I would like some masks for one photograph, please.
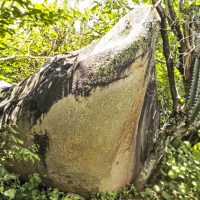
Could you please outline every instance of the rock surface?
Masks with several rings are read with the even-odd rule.
[[[111,31],[99,40],[94,42],[89,46],[78,51],[56,56],[48,62],[36,73],[14,87],[10,87],[9,92],[0,102],[0,126],[10,123],[16,123],[21,136],[25,141],[27,145],[37,144],[41,161],[33,164],[25,162],[14,165],[11,169],[25,177],[30,173],[37,171],[48,185],[55,186],[63,190],[87,195],[89,192],[108,191],[119,188],[133,181],[142,167],[152,147],[158,124],[158,114],[156,100],[156,91],[155,68],[153,57],[159,20],[155,11],[151,6],[140,6],[129,13],[118,22]]]

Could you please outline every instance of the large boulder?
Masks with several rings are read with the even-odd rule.
[[[34,164],[27,162],[16,163],[10,168],[25,177],[30,173],[38,172],[46,184],[57,187],[64,191],[86,194],[90,192],[107,191],[119,188],[135,180],[151,150],[158,125],[158,114],[156,100],[156,88],[155,67],[153,58],[158,27],[158,18],[154,9],[150,6],[139,6],[130,12],[117,23],[114,28],[99,40],[78,51],[56,56],[49,61],[36,73],[17,85],[11,87],[0,103],[0,126],[10,123],[17,124],[17,129],[28,147],[34,144],[38,145],[38,152],[41,159]]]

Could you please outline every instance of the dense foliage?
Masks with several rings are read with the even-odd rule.
[[[60,1],[55,1],[51,3],[46,0],[44,3],[34,3],[28,0],[3,0],[0,4],[0,80],[4,80],[12,83],[17,83],[33,73],[41,67],[44,62],[52,56],[58,54],[73,51],[89,44],[94,40],[99,38],[112,28],[115,23],[135,5],[141,3],[153,3],[150,1],[141,1],[115,0],[95,1],[88,7],[84,9],[78,3],[74,5],[70,4],[66,0]],[[111,192],[108,194],[95,194],[91,195],[90,199],[129,199],[136,196],[141,196],[150,199],[200,199],[200,153],[199,132],[194,132],[195,139],[190,140],[191,143],[181,141],[181,138],[177,139],[169,146],[160,171],[156,173],[149,186],[139,194],[132,185],[123,189],[119,192]],[[55,189],[49,188],[42,184],[40,177],[37,174],[31,175],[29,181],[25,182],[20,181],[18,175],[10,173],[4,167],[9,160],[18,159],[28,160],[32,162],[37,162],[36,148],[32,147],[28,149],[24,147],[23,141],[19,140],[17,135],[12,127],[6,127],[0,131],[0,199],[61,199],[65,200],[70,199],[84,199],[75,195],[65,194]],[[171,98],[170,86],[168,82],[168,73],[162,47],[163,46],[161,36],[158,40],[156,55],[159,100],[161,113],[161,126],[167,120],[172,110],[173,102]],[[179,66],[179,48],[181,42],[170,24],[166,25],[169,30],[168,34],[171,54],[174,60],[174,66]],[[174,68],[175,79],[178,91],[180,103],[184,103],[185,99],[184,83],[183,76],[178,68]],[[184,1],[173,0],[173,5],[181,25],[187,24],[190,16],[178,11],[179,3]],[[194,0],[185,1],[182,6],[182,10],[187,10],[193,6],[200,4]],[[186,140],[192,138],[188,136]]]
[[[124,6],[122,8],[120,4],[108,1],[105,3],[97,3],[91,7],[81,11],[78,6],[70,7],[67,2],[63,2],[62,6],[57,6],[57,4],[32,4],[28,1],[15,0],[17,1],[5,1],[6,3],[2,4],[0,20],[1,24],[0,29],[1,36],[0,41],[0,66],[1,64],[0,73],[0,78],[10,82],[19,82],[37,70],[50,56],[71,51],[76,50],[91,43],[91,41],[99,38],[107,32],[119,19],[126,12],[129,7],[124,3],[120,3]]]

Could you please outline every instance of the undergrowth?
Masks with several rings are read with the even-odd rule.
[[[3,200],[11,199],[18,200],[82,200],[86,199],[97,200],[129,200],[133,199],[172,200],[196,200],[200,199],[200,142],[192,146],[189,142],[176,139],[168,148],[162,165],[159,172],[155,173],[156,177],[154,176],[145,190],[139,193],[135,189],[134,185],[130,185],[117,192],[113,191],[108,193],[100,193],[92,194],[88,199],[74,194],[67,194],[60,191],[56,188],[51,188],[44,185],[38,174],[30,175],[28,182],[23,182],[19,179],[19,175],[13,173],[9,173],[3,165],[10,159],[25,160],[30,160],[37,162],[38,158],[33,147],[30,149],[22,148],[23,142],[16,137],[18,136],[11,134],[8,138],[8,132],[4,130],[0,132],[0,136],[4,138],[0,143],[1,156],[0,159],[0,199]],[[5,144],[9,143],[12,144],[9,148],[5,148]],[[9,140],[5,143],[5,136]],[[16,151],[17,147],[20,147],[20,151]]]

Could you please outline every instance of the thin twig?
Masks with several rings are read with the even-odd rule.
[[[8,57],[0,58],[0,61],[4,61],[11,60],[17,58],[21,59],[25,58],[38,59],[48,59],[52,57],[48,56],[36,56],[28,55],[20,56],[15,55]]]
[[[29,30],[27,37],[26,37],[21,46],[15,53],[14,55],[17,55],[24,46],[26,43],[31,34],[32,30]]]

